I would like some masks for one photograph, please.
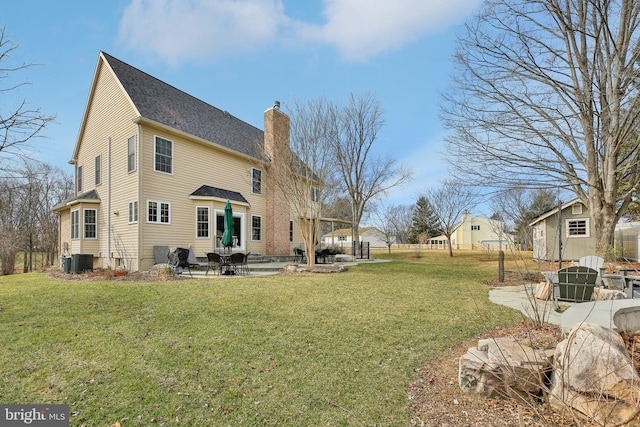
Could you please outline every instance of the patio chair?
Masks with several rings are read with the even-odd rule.
[[[188,259],[188,261],[190,268],[194,268],[199,269],[203,264],[199,262],[194,252],[191,248],[189,248]]]
[[[305,260],[305,251],[299,248],[294,248],[295,261],[297,262],[299,257],[299,262],[304,262]]]
[[[238,252],[231,254],[229,258],[229,263],[233,274],[242,274],[242,264],[244,261],[244,254],[239,252]]]
[[[192,277],[192,272],[191,274],[189,259],[188,261],[189,255],[189,248],[177,248],[174,252],[177,256],[177,262],[174,266],[174,271],[178,274],[180,274],[180,268],[188,270],[190,277]]]
[[[217,253],[211,252],[206,254],[207,256],[207,269],[205,273],[205,277],[206,275],[207,277],[209,269],[216,270],[219,276],[222,266],[222,259],[220,255]]]
[[[248,265],[248,260],[250,253],[251,252],[246,252],[248,253],[244,254],[244,258],[242,263],[241,265],[242,273],[248,275],[250,274],[250,269]]]
[[[596,280],[596,284],[601,285],[602,283],[601,277],[604,272],[604,260],[602,257],[591,255],[585,256],[579,259],[578,265],[588,267],[598,271],[598,276]]]
[[[321,256],[323,260],[323,263],[327,264],[333,264],[334,261],[333,256],[330,249],[323,249],[321,252]]]
[[[554,300],[554,307],[558,312],[559,308],[558,301],[583,302],[591,301],[599,272],[589,267],[579,266],[571,266],[559,270],[557,274],[558,280],[554,284],[554,290],[553,294]]]

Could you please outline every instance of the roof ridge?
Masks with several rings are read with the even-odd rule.
[[[166,107],[162,112],[157,110],[158,105],[150,106],[147,101],[150,96],[159,101],[158,95],[164,99],[173,98],[167,109],[176,114],[182,114],[197,128],[182,129],[194,135],[200,136],[213,142],[222,143],[216,139],[211,139],[210,131],[204,130],[203,126],[210,126],[210,123],[197,122],[198,119],[202,120],[203,116],[197,114],[210,114],[218,117],[218,121],[230,119],[229,126],[236,128],[243,128],[251,134],[263,133],[263,130],[235,116],[226,110],[221,109],[124,61],[104,51],[100,52],[123,85],[126,92],[131,96],[135,93],[132,100],[139,109],[142,116],[167,124],[172,127],[176,127],[174,122],[164,115],[167,111]],[[236,146],[230,141],[223,145],[243,153],[251,155],[251,147],[246,146]],[[183,113],[187,113],[186,117]]]

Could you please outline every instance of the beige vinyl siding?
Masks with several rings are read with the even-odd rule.
[[[59,218],[60,228],[60,234],[59,238],[60,246],[60,254],[65,256],[71,254],[71,231],[70,227],[71,225],[70,214],[70,210],[66,210],[61,212]],[[65,252],[64,247],[65,242],[67,245],[67,249]]]
[[[198,257],[203,257],[214,248],[216,210],[223,210],[226,200],[192,200],[189,195],[203,185],[216,187],[241,193],[249,201],[249,206],[232,203],[234,211],[244,213],[244,250],[254,253],[265,253],[265,243],[250,241],[250,221],[251,215],[265,216],[265,196],[251,193],[251,170],[254,165],[248,159],[225,152],[212,144],[200,142],[167,130],[142,125],[139,155],[139,169],[142,181],[140,200],[142,210],[139,222],[143,231],[141,239],[143,266],[153,261],[153,246],[191,246]],[[173,141],[172,174],[155,171],[155,136]],[[147,223],[147,203],[148,199],[171,203],[171,213],[170,224]],[[196,206],[208,206],[210,210],[210,237],[206,239],[196,239]]]
[[[106,267],[111,266],[108,257],[122,257],[125,250],[129,258],[137,258],[137,224],[127,224],[128,201],[137,200],[137,173],[127,173],[127,139],[137,133],[137,126],[132,121],[136,113],[109,68],[103,63],[97,73],[94,89],[88,109],[83,130],[79,138],[78,165],[83,165],[84,173],[84,193],[95,188],[101,200],[98,210],[98,240],[89,245],[83,245],[83,249],[93,245],[92,253],[103,255],[99,266]],[[101,155],[102,178],[100,186],[95,187],[95,158]],[[114,235],[109,243],[110,234]],[[119,242],[116,248],[115,241]],[[109,213],[109,200],[111,209]]]

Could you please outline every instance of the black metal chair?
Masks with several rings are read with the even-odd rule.
[[[244,254],[244,258],[242,264],[241,263],[242,273],[248,275],[250,274],[250,269],[248,264],[248,260],[250,253],[251,252],[246,252],[248,253]]]
[[[295,261],[297,262],[299,257],[299,261],[304,263],[305,259],[305,251],[299,248],[294,248]]]
[[[211,252],[206,254],[207,256],[207,269],[205,273],[205,277],[206,275],[207,277],[209,269],[216,270],[219,276],[222,266],[222,259],[220,255],[217,253]]]
[[[188,270],[190,277],[193,277],[190,269],[189,256],[189,248],[176,248],[175,252],[177,256],[177,262],[174,266],[174,271],[178,274],[180,274],[180,268]]]
[[[244,254],[239,252],[238,252],[231,254],[229,258],[229,263],[231,268],[232,274],[242,274],[242,264],[244,261]]]

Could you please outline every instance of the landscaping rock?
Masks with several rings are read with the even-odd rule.
[[[539,395],[544,387],[545,374],[551,369],[550,352],[534,349],[511,338],[502,337],[479,340],[477,347],[471,348],[460,358],[458,377],[460,387],[467,393],[475,393],[489,397],[500,396],[506,396],[515,397],[520,396]]]
[[[620,290],[614,289],[605,289],[601,287],[594,287],[594,300],[598,301],[613,300],[622,299],[626,299],[627,297],[626,293]]]
[[[612,329],[589,323],[583,323],[575,326],[571,331],[567,339],[558,344],[554,356],[553,368],[554,372],[549,401],[552,405],[562,410],[569,410],[574,414],[590,421],[594,421],[602,425],[640,426],[640,421],[634,419],[637,414],[637,403],[640,396],[640,378],[634,367],[623,340],[619,334]]]

